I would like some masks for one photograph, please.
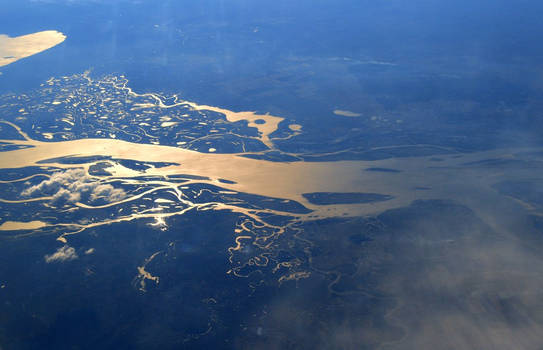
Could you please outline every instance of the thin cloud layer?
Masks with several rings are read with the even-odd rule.
[[[46,263],[57,262],[62,262],[74,260],[78,258],[78,256],[74,248],[66,245],[63,245],[65,246],[59,248],[56,252],[50,255],[45,255],[44,258],[46,262]]]
[[[109,184],[103,184],[94,178],[89,176],[83,169],[68,169],[70,170],[55,173],[48,179],[23,191],[22,196],[29,197],[38,195],[45,196],[51,196],[54,203],[74,203],[84,201],[88,201],[93,202],[99,199],[102,199],[108,202],[115,202],[125,198],[126,194],[123,189],[116,188]]]

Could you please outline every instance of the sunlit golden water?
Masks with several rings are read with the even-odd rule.
[[[54,30],[50,30],[14,37],[10,37],[0,33],[0,67],[17,61],[23,58],[31,56],[51,48],[63,42],[67,38],[64,34]]]

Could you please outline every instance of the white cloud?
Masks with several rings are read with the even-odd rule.
[[[66,245],[63,245],[65,246],[59,248],[56,252],[50,255],[45,255],[44,258],[47,263],[56,262],[61,262],[73,260],[78,258],[78,256],[74,248]]]
[[[65,171],[52,174],[50,178],[28,188],[22,192],[23,196],[43,195],[48,196],[52,196],[54,202],[65,202],[74,203],[82,201],[95,201],[99,199],[103,199],[108,202],[115,202],[125,198],[126,194],[123,189],[115,188],[109,184],[103,184],[98,180],[90,176],[82,169],[70,169]]]
[[[91,201],[93,201],[99,198],[104,198],[110,202],[115,202],[124,199],[126,195],[122,189],[116,188],[108,184],[98,184],[93,190],[90,197]]]

